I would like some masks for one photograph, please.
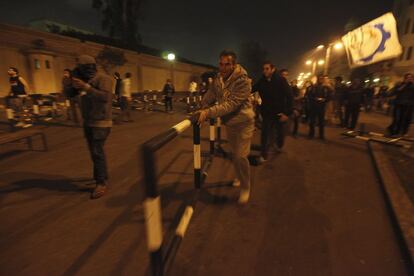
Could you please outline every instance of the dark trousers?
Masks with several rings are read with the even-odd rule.
[[[171,112],[173,110],[172,97],[165,97],[165,110],[167,113],[170,109]]]
[[[74,123],[78,124],[80,123],[79,120],[78,112],[79,108],[79,98],[77,97],[70,97],[72,98],[68,98],[70,105],[70,107],[68,111],[68,117],[70,117],[72,119]]]
[[[293,114],[292,116],[293,126],[292,135],[295,136],[298,134],[299,123],[300,117],[301,119],[300,111],[298,111],[298,114]]]
[[[398,134],[402,134],[404,135],[408,133],[409,127],[411,123],[413,112],[413,106],[397,104],[394,106],[393,117],[393,121],[390,127],[389,128],[391,134],[394,135]]]
[[[345,119],[343,110],[344,106],[344,102],[339,100],[335,102],[336,115],[339,120],[341,128],[345,126]]]
[[[275,142],[279,148],[283,148],[285,137],[285,123],[280,122],[277,116],[275,115],[270,116],[266,114],[262,114],[262,123],[261,142],[261,146],[262,156],[267,159],[270,146]]]
[[[315,129],[316,119],[318,122],[319,130],[319,134],[320,138],[324,138],[325,115],[325,111],[326,111],[325,105],[319,104],[321,105],[314,105],[309,108],[309,127],[310,125],[309,132],[309,137],[313,138],[315,135]]]
[[[125,116],[126,118],[127,116],[128,120],[131,120],[130,109],[131,103],[131,99],[122,96],[120,99],[120,107],[121,109],[120,120],[125,120]]]
[[[107,165],[106,158],[104,150],[104,145],[106,140],[110,133],[111,128],[92,127],[84,126],[84,134],[87,141],[88,146],[92,161],[93,161],[93,172],[94,178],[97,184],[105,185],[108,178]]]
[[[358,121],[360,110],[360,105],[358,104],[347,104],[345,108],[345,117],[344,126],[353,130],[356,126]]]

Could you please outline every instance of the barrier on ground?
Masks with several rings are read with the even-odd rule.
[[[386,135],[381,133],[366,131],[365,126],[366,125],[362,123],[360,124],[360,128],[358,131],[350,130],[343,133],[341,135],[353,138],[354,138],[368,142],[373,142],[400,147],[407,148],[411,148],[414,141],[414,139],[411,139],[406,137],[400,136],[402,137],[389,137]]]
[[[186,119],[168,130],[154,137],[143,144],[141,153],[142,155],[146,197],[144,204],[145,219],[147,238],[147,245],[150,256],[150,264],[151,274],[156,276],[163,275],[168,269],[171,260],[174,256],[185,234],[194,211],[200,189],[207,175],[207,171],[212,161],[213,155],[202,163],[200,126],[196,122],[196,115],[190,119]],[[162,229],[162,223],[161,200],[158,190],[158,186],[156,174],[156,166],[155,153],[165,145],[171,142],[180,134],[192,126],[193,128],[193,151],[194,183],[195,191],[193,199],[185,208],[175,232],[173,239],[167,249],[163,240]],[[214,131],[210,129],[210,144],[215,136],[211,135]],[[210,127],[214,127],[214,120],[210,123]]]

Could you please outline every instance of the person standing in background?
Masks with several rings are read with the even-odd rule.
[[[131,107],[131,102],[132,98],[131,91],[131,73],[127,72],[125,75],[125,78],[121,81],[120,90],[120,109],[121,107],[120,121],[127,122],[132,122],[130,111]],[[124,118],[127,117],[127,119]]]
[[[163,91],[165,98],[165,112],[172,112],[173,110],[173,94],[175,93],[175,89],[173,84],[172,83],[171,79],[167,79],[166,83],[164,86]]]

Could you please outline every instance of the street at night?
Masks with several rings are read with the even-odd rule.
[[[0,276],[89,275],[207,276],[211,275],[346,276],[414,276],[414,58],[414,0],[318,1],[209,1],[94,0],[36,1],[17,0],[0,2]]]
[[[365,144],[359,141],[350,141],[340,135],[341,129],[328,129],[327,137],[330,142],[310,141],[301,135],[297,138],[288,138],[286,148],[268,163],[253,169],[252,199],[248,206],[240,208],[237,204],[237,188],[225,186],[234,178],[229,161],[219,157],[215,157],[193,219],[173,265],[171,275],[235,275],[245,273],[255,275],[408,275],[396,232],[392,224],[383,193]],[[107,147],[108,160],[111,165],[110,177],[117,180],[111,186],[109,195],[98,202],[89,200],[88,185],[90,163],[80,129],[67,127],[49,127],[46,131],[49,141],[50,152],[18,152],[25,149],[24,145],[10,146],[2,151],[1,167],[8,169],[1,174],[1,275],[70,275],[145,274],[149,266],[145,242],[144,216],[141,202],[143,198],[142,175],[136,147],[132,148],[184,118],[182,114],[154,113],[134,113],[137,123],[115,127]],[[162,205],[165,232],[168,232],[182,204],[190,198],[193,189],[191,141],[191,132],[186,132],[159,154],[159,181],[163,198]],[[381,114],[370,114],[362,118],[375,130],[390,119]],[[208,134],[203,132],[202,150],[208,151]],[[304,133],[306,126],[302,125],[300,131]]]

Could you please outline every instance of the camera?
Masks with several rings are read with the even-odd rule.
[[[86,83],[88,83],[96,74],[96,65],[94,64],[80,64],[72,70],[70,75],[71,79],[76,78],[81,80]],[[71,97],[75,97],[79,95],[81,91],[80,91],[74,87],[71,87],[70,91],[68,91],[68,96]]]
[[[89,82],[94,76],[96,72],[96,66],[93,64],[89,65],[79,65],[72,70],[71,75],[72,78],[77,78],[85,82]]]

